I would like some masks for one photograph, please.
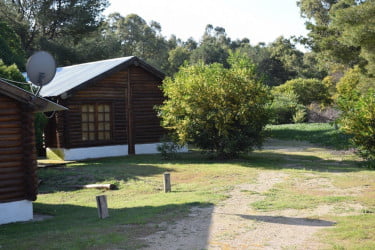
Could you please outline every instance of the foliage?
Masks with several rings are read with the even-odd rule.
[[[229,66],[227,62],[229,55],[229,43],[230,39],[228,39],[224,28],[220,27],[213,27],[210,23],[206,28],[202,38],[202,41],[199,47],[192,52],[190,59],[191,63],[197,63],[202,62],[206,64],[219,63],[227,67]]]
[[[294,122],[294,117],[299,116],[300,119],[295,119],[299,122],[303,122],[305,120],[300,116],[305,112],[305,107],[301,104],[298,103],[297,95],[293,92],[288,92],[282,93],[280,92],[276,93],[272,90],[273,97],[273,101],[270,106],[271,114],[271,124],[286,124]]]
[[[173,49],[168,52],[168,57],[169,69],[168,71],[169,75],[172,75],[178,71],[179,67],[189,60],[191,52],[187,49],[183,47],[180,46]]]
[[[296,48],[296,39],[293,40],[282,37],[278,37],[277,39],[266,47],[259,44],[253,47],[249,46],[240,48],[241,53],[246,53],[258,66],[258,70],[264,78],[266,84],[270,86],[277,86],[283,84],[287,81],[297,77],[302,78],[317,78],[322,79],[326,73],[318,68],[316,63],[317,59],[314,53],[303,53]]]
[[[274,87],[274,93],[294,93],[297,97],[298,103],[305,105],[307,105],[313,102],[317,102],[324,105],[330,103],[331,101],[327,86],[323,84],[321,80],[315,79],[305,79],[299,78],[288,81],[284,84],[280,86]]]
[[[297,110],[293,116],[292,119],[293,117],[293,122],[296,123],[302,123],[306,121],[307,117],[307,112],[305,107],[303,105],[301,108],[297,109]]]
[[[343,65],[348,68],[352,68],[356,65],[365,66],[372,75],[374,72],[374,49],[373,45],[375,41],[374,24],[375,19],[373,14],[375,7],[374,1],[335,0],[299,0],[298,4],[300,8],[302,16],[307,19],[306,28],[310,31],[305,42],[318,56],[320,66],[329,70],[339,65]]]
[[[346,45],[360,48],[360,57],[367,61],[366,67],[369,73],[375,76],[375,49],[374,45],[375,41],[375,2],[370,0],[371,1],[357,1],[358,4],[348,5],[348,1],[343,1],[339,2],[337,10],[333,14],[333,21],[332,25],[341,31],[341,35],[339,38],[340,42]]]
[[[355,100],[358,96],[367,92],[371,88],[375,88],[374,78],[367,77],[358,66],[345,72],[344,76],[340,79],[336,85],[336,92],[335,99],[341,98],[342,99],[350,99]]]
[[[219,64],[204,65],[203,63],[182,67],[174,78],[167,78],[164,82],[162,88],[167,99],[159,109],[162,120],[162,125],[176,134],[180,144],[192,143],[205,150],[215,152],[220,157],[227,158],[234,157],[241,152],[250,150],[256,146],[260,146],[263,138],[262,131],[269,118],[265,106],[269,101],[270,96],[266,87],[256,79],[254,66],[247,57],[242,57],[237,54],[232,54],[229,61],[231,66],[228,70]]]
[[[6,65],[12,65],[14,62],[18,67],[19,68],[23,68],[25,63],[25,56],[24,52],[21,47],[21,42],[19,38],[15,33],[5,22],[1,21],[0,22],[0,57]]]
[[[360,154],[364,159],[368,160],[371,165],[375,168],[375,89],[370,89],[368,92],[356,98],[349,99],[351,98],[346,99],[342,97],[339,101],[339,105],[343,111],[341,118],[338,120],[341,126],[341,130],[351,135],[352,135],[352,141],[358,150]]]
[[[3,61],[0,58],[0,77],[11,80],[19,82],[25,82],[25,79],[22,74],[19,70],[15,63],[9,66],[5,65]],[[28,85],[14,83],[14,85],[18,85],[17,86],[25,89],[29,89]]]
[[[108,5],[108,0],[75,0],[77,1],[63,0],[59,1],[53,0],[44,1],[38,0],[33,0],[29,1],[0,1],[0,18],[6,22],[18,35],[21,39],[22,47],[25,51],[30,52],[39,48],[39,39],[44,38],[48,40],[53,40],[64,37],[68,37],[76,42],[80,40],[84,35],[96,30],[99,26],[102,20],[101,14]]]

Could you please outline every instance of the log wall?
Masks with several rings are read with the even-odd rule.
[[[161,137],[165,132],[160,125],[160,121],[157,117],[154,108],[155,105],[160,105],[163,100],[162,91],[158,88],[161,84],[161,80],[152,74],[140,67],[130,66],[97,81],[86,85],[81,89],[73,93],[72,96],[65,100],[60,100],[59,103],[69,108],[69,111],[59,112],[55,118],[49,121],[48,127],[46,133],[46,147],[74,148],[95,146],[128,144],[128,133],[132,133],[133,139],[133,143],[138,144],[159,142]],[[97,103],[110,104],[112,111],[112,130],[111,140],[103,141],[82,141],[81,114],[81,105]],[[129,113],[131,117],[130,121],[132,124],[129,131]],[[127,92],[130,85],[131,93]],[[130,102],[127,101],[129,96],[131,96]],[[131,113],[127,108],[131,107]]]
[[[153,75],[148,73],[141,68],[137,67],[130,68],[131,76],[130,80],[132,85],[132,102],[134,125],[133,123],[135,138],[135,144],[152,143],[159,142],[165,131],[160,125],[160,120],[157,116],[154,106],[161,105],[164,99],[162,92],[160,88],[162,81]]]
[[[26,106],[10,98],[0,94],[0,202],[6,202],[26,199],[31,200],[35,200],[37,191],[36,165],[36,158],[34,126],[34,117],[32,111]]]

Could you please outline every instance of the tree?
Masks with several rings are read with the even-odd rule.
[[[170,50],[168,54],[169,54],[168,60],[169,64],[168,75],[172,75],[175,74],[182,65],[189,60],[191,53],[186,48],[178,46],[174,49]]]
[[[344,45],[360,48],[360,57],[367,61],[366,67],[369,73],[375,76],[375,14],[375,1],[362,1],[356,5],[350,5],[350,7],[344,8],[340,8],[333,13],[333,19],[332,26],[341,31],[341,35],[339,39]]]
[[[135,14],[131,14],[124,17],[117,13],[112,13],[106,21],[108,34],[118,38],[121,46],[121,56],[137,56],[147,61],[156,67],[163,70],[167,69],[168,65],[168,58],[169,44],[161,34],[161,27],[159,23],[152,21],[148,24],[143,18]]]
[[[263,137],[263,130],[268,120],[268,114],[265,107],[270,100],[270,96],[267,87],[257,80],[255,67],[248,58],[233,54],[229,59],[230,68],[224,68],[222,64],[214,63],[207,66],[202,62],[189,66],[182,67],[173,78],[168,78],[164,80],[162,88],[167,99],[159,109],[162,125],[173,133],[180,144],[192,143],[205,150],[216,153],[219,158],[231,158],[236,156],[241,152],[245,152],[261,145]]]
[[[9,26],[5,23],[0,21],[0,57],[6,65],[12,65],[14,62],[19,68],[23,69],[25,64],[25,54],[21,47],[21,42],[19,38]]]
[[[22,43],[22,48],[29,53],[39,47],[39,39],[43,38],[49,40],[68,36],[77,43],[85,34],[95,31],[99,26],[102,20],[101,14],[108,5],[108,0],[38,0],[20,1],[0,0],[0,18],[6,22],[18,35],[21,39]]]
[[[332,18],[343,10],[348,10],[354,8],[359,5],[361,5],[366,1],[346,0],[301,0],[297,2],[303,17],[307,18],[306,28],[310,31],[306,43],[313,51],[317,53],[320,65],[328,71],[340,65],[345,65],[348,69],[358,64],[362,65],[366,64],[363,57],[360,56],[361,48],[358,44],[353,43],[343,42],[343,27],[341,23],[337,24],[339,21],[334,22]],[[353,16],[353,20],[358,17]]]
[[[229,66],[227,62],[229,55],[229,48],[230,40],[227,36],[224,28],[220,27],[214,27],[210,24],[208,24],[203,35],[201,44],[194,50],[192,52],[190,60],[191,63],[197,63],[201,61],[207,64],[219,63],[227,67]]]

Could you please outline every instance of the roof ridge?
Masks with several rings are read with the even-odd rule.
[[[136,56],[126,56],[128,57],[123,57],[113,58],[101,60],[90,62],[83,63],[70,65],[67,66],[57,67],[57,69],[73,67],[78,66],[89,65],[101,62],[108,62],[113,61],[128,60]]]

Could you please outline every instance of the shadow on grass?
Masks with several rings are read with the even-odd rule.
[[[37,172],[39,179],[43,181],[38,190],[42,193],[50,193],[60,191],[64,191],[75,190],[74,186],[79,185],[84,185],[105,182],[109,184],[116,184],[119,182],[126,182],[132,180],[137,180],[142,176],[151,176],[161,174],[168,171],[172,171],[171,169],[147,164],[139,164],[129,163],[126,158],[118,158],[114,159],[104,159],[97,161],[90,161],[71,164],[64,168],[55,168],[41,169],[39,168]]]
[[[43,221],[16,223],[4,225],[0,225],[0,246],[5,249],[100,249],[115,248],[136,249],[140,247],[145,246],[145,242],[139,239],[162,229],[157,225],[163,222],[172,222],[178,220],[187,216],[193,206],[203,206],[213,207],[211,203],[200,203],[170,204],[159,206],[145,206],[115,209],[109,208],[109,217],[105,219],[99,219],[97,209],[94,207],[71,205],[57,205],[38,203],[34,203],[34,213],[54,216]],[[208,235],[208,228],[210,224],[208,222],[206,232],[201,232]],[[202,242],[204,248],[207,242]]]
[[[221,160],[213,159],[196,151],[193,152],[177,154],[175,158],[168,160],[163,160],[160,155],[140,155],[121,157],[108,158],[86,161],[70,164],[65,168],[53,169],[55,168],[42,169],[38,169],[38,176],[43,182],[39,189],[41,193],[49,193],[59,191],[64,191],[75,190],[70,187],[77,185],[82,185],[107,182],[105,183],[114,184],[121,182],[126,182],[130,180],[137,180],[141,177],[158,175],[163,173],[176,171],[180,165],[189,164],[197,166],[202,165],[213,165],[218,164],[223,165],[228,164],[228,168],[233,164],[245,167],[277,170],[278,169],[297,169],[321,172],[356,172],[365,170],[365,168],[361,168],[358,161],[350,160],[329,160],[310,155],[297,155],[292,153],[283,152],[255,151],[238,159],[228,160]]]
[[[252,167],[257,167],[265,169],[298,169],[311,171],[324,172],[357,172],[365,170],[369,170],[361,167],[360,162],[353,160],[329,160],[320,158],[320,157],[308,155],[299,155],[283,153],[267,152],[263,152],[259,151],[257,152],[253,152],[243,157],[244,164],[242,165]]]

